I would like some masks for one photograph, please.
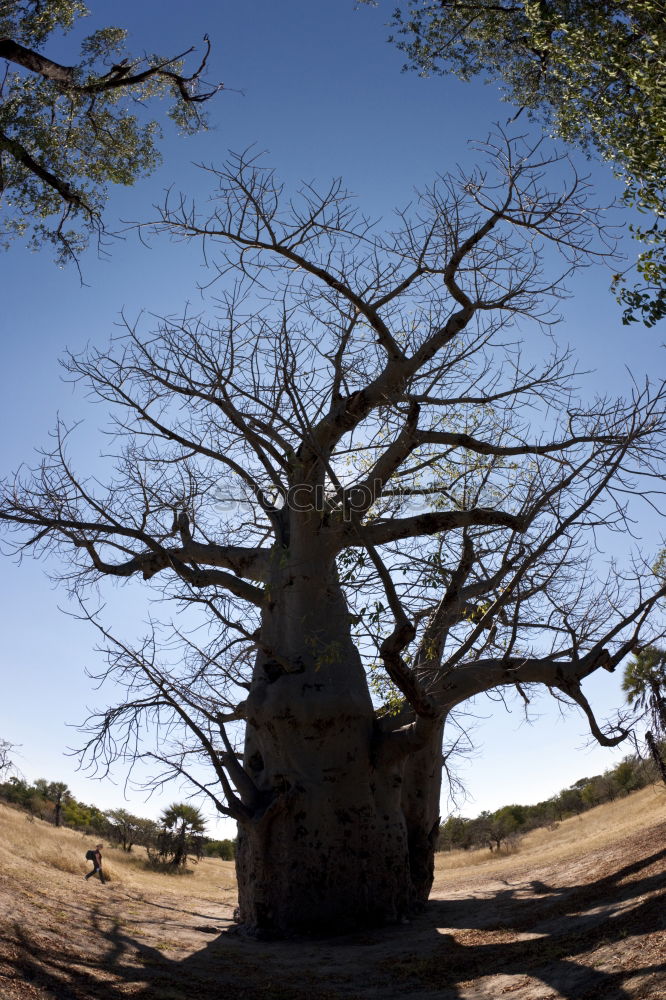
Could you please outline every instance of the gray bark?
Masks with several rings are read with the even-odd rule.
[[[442,777],[442,746],[444,721],[440,721],[429,733],[423,748],[410,755],[406,760],[403,774],[401,802],[408,833],[409,861],[413,908],[422,909],[427,902],[433,884],[435,856],[440,819],[440,800]]]
[[[334,556],[318,532],[316,512],[306,530],[295,533],[289,549],[275,551],[268,583],[270,597],[263,618],[259,653],[246,709],[247,727],[244,761],[257,790],[254,819],[240,827],[237,866],[239,890],[239,921],[250,932],[281,934],[397,921],[412,909],[414,893],[410,873],[408,832],[401,798],[403,761],[378,755],[379,734],[361,660],[350,635],[348,610],[335,573]]]

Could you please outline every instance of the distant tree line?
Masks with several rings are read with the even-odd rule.
[[[204,836],[205,823],[198,809],[188,804],[174,803],[165,810],[158,821],[137,816],[124,809],[102,810],[96,806],[78,802],[63,782],[50,782],[40,777],[32,784],[15,775],[0,783],[0,800],[24,810],[32,816],[54,824],[74,829],[86,834],[101,837],[130,853],[135,845],[145,847],[155,867],[184,867],[188,857],[218,857],[224,860],[233,860],[235,855],[235,841],[231,839],[215,840]]]
[[[615,767],[599,775],[582,778],[550,798],[533,805],[507,805],[493,812],[485,811],[473,819],[450,815],[440,828],[437,850],[444,851],[477,849],[485,847],[495,851],[515,845],[520,837],[533,829],[552,826],[571,816],[577,815],[602,803],[613,801],[658,780],[659,776],[654,761],[647,761],[637,756],[627,756]],[[662,743],[661,750],[662,757],[665,748]]]
[[[188,858],[214,857],[230,861],[235,859],[236,843],[234,839],[211,839],[204,835],[204,821],[198,809],[186,804],[173,804],[166,809],[158,821],[136,816],[123,809],[103,810],[76,800],[65,784],[40,778],[31,784],[16,776],[0,783],[0,800],[20,808],[40,819],[103,838],[130,853],[135,845],[144,846],[154,867],[166,870],[183,868]],[[438,851],[479,849],[486,847],[493,851],[514,846],[521,836],[534,829],[553,826],[571,816],[578,815],[600,804],[615,800],[659,780],[659,773],[655,762],[633,755],[626,757],[615,767],[601,774],[582,778],[550,798],[533,805],[508,804],[493,812],[485,811],[473,819],[451,815],[439,828]],[[666,750],[666,742],[658,745],[662,759]]]
[[[64,783],[58,782],[50,782],[40,777],[33,784],[17,776],[12,776],[0,785],[0,799],[23,809],[33,816],[58,825],[74,828],[88,834],[106,836],[110,825],[106,813],[94,806],[79,802],[73,797]]]

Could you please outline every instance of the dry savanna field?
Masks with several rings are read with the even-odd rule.
[[[666,988],[666,787],[654,786],[565,821],[552,830],[535,831],[525,837],[516,853],[498,856],[485,851],[441,854],[429,910],[408,924],[317,940],[257,942],[232,934],[235,897],[233,864],[206,858],[187,875],[169,876],[146,871],[140,848],[128,856],[113,848],[105,851],[111,882],[83,881],[85,852],[94,842],[80,833],[52,827],[0,805],[0,997],[4,1000],[122,1000],[129,997],[162,1000],[252,997],[280,1000],[394,1000],[405,997],[436,1000],[665,1000]]]

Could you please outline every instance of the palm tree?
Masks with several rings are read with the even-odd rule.
[[[665,784],[666,784],[666,765],[659,747],[658,740],[666,738],[666,650],[656,646],[647,646],[635,653],[634,658],[625,669],[622,687],[626,693],[628,704],[635,709],[639,718],[645,718],[650,726],[645,736],[650,753]]]
[[[199,809],[186,803],[173,803],[162,814],[160,821],[168,835],[162,853],[168,853],[173,855],[169,862],[176,868],[185,864],[188,854],[196,852],[194,838],[203,834],[205,830],[205,821]]]

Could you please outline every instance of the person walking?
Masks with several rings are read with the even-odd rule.
[[[86,859],[92,861],[94,866],[92,871],[88,872],[84,877],[86,881],[92,876],[99,874],[100,881],[104,884],[106,882],[102,868],[102,856],[101,851],[104,844],[97,844],[95,849],[87,852]]]

